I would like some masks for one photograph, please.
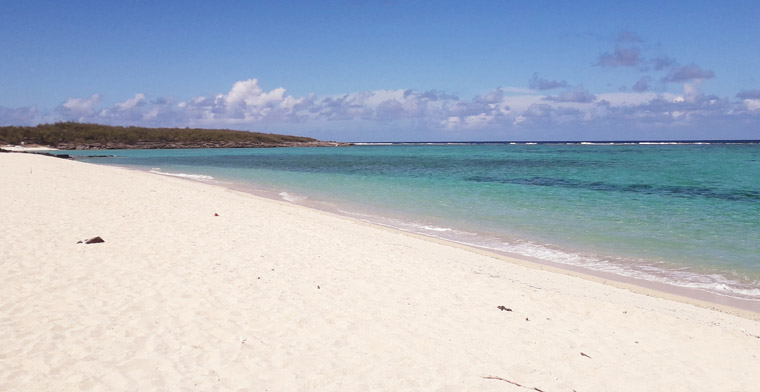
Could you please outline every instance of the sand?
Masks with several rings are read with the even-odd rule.
[[[0,391],[152,391],[287,391],[304,390],[337,391],[380,390],[409,391],[645,391],[757,391],[760,385],[760,321],[617,287],[461,247],[369,225],[327,213],[206,184],[135,171],[33,155],[0,153]],[[84,245],[76,241],[101,236],[105,243]]]
[[[0,145],[0,149],[8,151],[19,152],[32,152],[39,151],[37,152],[54,151],[58,149],[45,146],[35,145],[21,145],[23,146],[15,145]]]

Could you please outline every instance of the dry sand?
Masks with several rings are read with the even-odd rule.
[[[454,246],[372,226],[314,210],[209,185],[140,172],[26,154],[0,153],[0,391],[166,390],[171,391],[419,390],[424,391],[630,391],[760,391],[760,321],[631,291]],[[76,241],[100,235],[106,243],[84,245]]]

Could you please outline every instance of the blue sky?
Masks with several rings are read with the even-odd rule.
[[[634,139],[760,139],[760,1],[609,2],[489,1],[475,2],[425,1],[272,1],[165,1],[77,2],[10,0],[0,3],[0,125],[22,125],[69,120],[120,125],[214,127],[296,134],[343,141],[456,140],[611,140]]]

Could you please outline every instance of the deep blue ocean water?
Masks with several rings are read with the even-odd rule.
[[[73,155],[109,154],[110,158],[86,158],[90,162],[134,168],[207,182],[240,187],[278,197],[291,202],[323,208],[384,225],[500,251],[632,277],[703,290],[726,296],[760,301],[760,143],[723,144],[525,144],[491,143],[485,144],[369,145],[325,148],[68,151]]]

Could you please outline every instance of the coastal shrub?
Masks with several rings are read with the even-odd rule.
[[[131,126],[127,127],[75,122],[58,122],[53,124],[41,124],[33,127],[25,126],[10,126],[0,127],[0,144],[37,144],[55,147],[77,145],[85,146],[90,145],[104,145],[109,144],[137,146],[141,144],[159,143],[196,144],[208,143],[217,144],[274,145],[278,144],[315,142],[316,139],[295,136],[223,129],[181,128],[151,128]]]

